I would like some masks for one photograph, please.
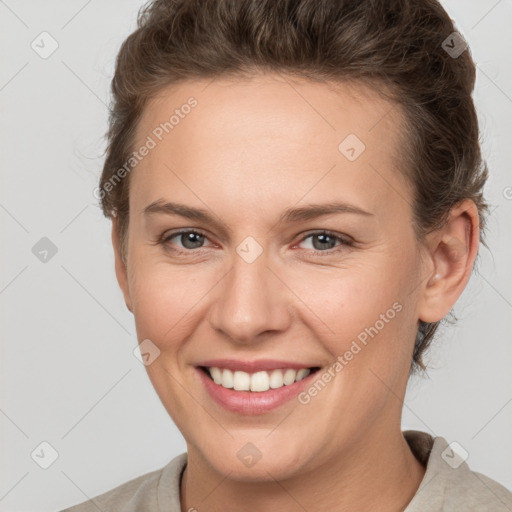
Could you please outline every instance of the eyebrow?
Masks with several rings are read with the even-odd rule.
[[[310,220],[329,215],[338,214],[354,214],[366,216],[372,216],[375,215],[351,204],[341,202],[332,202],[323,204],[310,204],[305,206],[293,208],[287,208],[281,215],[277,224],[287,224]],[[233,231],[222,221],[216,219],[208,210],[197,208],[182,204],[173,202],[169,202],[159,199],[146,206],[143,210],[143,214],[146,216],[157,214],[177,215],[182,217],[216,226],[224,230],[225,234]]]

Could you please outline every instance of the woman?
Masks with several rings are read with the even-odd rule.
[[[209,0],[155,0],[140,12],[138,28],[121,47],[112,86],[114,99],[106,160],[98,193],[105,215],[111,219],[117,276],[127,307],[134,315],[142,357],[155,391],[187,441],[187,450],[164,467],[68,510],[171,511],[355,511],[512,510],[512,495],[504,486],[468,468],[463,449],[424,432],[401,430],[401,414],[408,376],[426,369],[422,358],[441,320],[448,315],[469,280],[483,235],[487,208],[482,191],[488,172],[480,154],[477,119],[471,95],[475,79],[475,66],[465,44],[442,7],[435,0],[341,1]]]

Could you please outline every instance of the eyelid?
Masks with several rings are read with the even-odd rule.
[[[294,247],[302,242],[308,238],[320,234],[324,234],[340,241],[340,243],[332,248],[328,249],[324,251],[313,249],[305,250],[314,256],[314,257],[319,256],[319,257],[332,255],[336,254],[341,251],[346,250],[354,246],[354,240],[347,235],[343,235],[327,229],[319,229],[308,232],[301,237],[293,246]]]
[[[347,235],[340,234],[335,232],[328,229],[316,229],[318,230],[313,230],[303,234],[299,241],[300,242],[304,241],[305,239],[315,235],[321,234],[325,234],[332,237],[340,240],[346,244],[354,243],[353,239]],[[321,251],[324,252],[326,251]]]
[[[165,231],[159,238],[156,243],[157,245],[158,243],[165,244],[170,239],[180,235],[192,233],[198,234],[209,240],[209,236],[204,230],[197,228],[182,228],[175,231]],[[193,252],[193,250],[189,250],[186,252]],[[198,248],[201,249],[203,248]]]

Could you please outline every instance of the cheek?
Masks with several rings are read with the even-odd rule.
[[[370,367],[380,368],[384,373],[395,371],[396,367],[401,370],[407,365],[412,347],[410,341],[414,334],[416,327],[414,296],[410,293],[413,271],[411,261],[381,258],[378,265],[368,261],[363,265],[355,265],[348,269],[330,269],[330,272],[302,272],[300,280],[295,280],[294,291],[298,297],[304,297],[302,306],[297,302],[302,322],[307,325],[333,357],[343,356],[343,364],[351,367],[351,373],[365,372]]]
[[[377,321],[401,296],[400,288],[396,279],[390,279],[386,276],[388,272],[382,265],[378,266],[367,263],[349,268],[333,268],[326,272],[320,272],[313,270],[301,272],[300,279],[289,274],[288,278],[294,283],[293,290],[303,303],[304,314],[308,311],[311,318],[316,317],[316,323],[324,328],[326,332],[344,339],[356,335],[361,330]]]
[[[132,267],[132,271],[129,276],[130,284],[130,292],[137,331],[139,339],[149,338],[163,350],[171,349],[178,340],[184,339],[188,336],[193,322],[197,320],[207,300],[207,292],[213,288],[216,281],[212,275],[191,267],[179,266],[172,266],[167,262],[162,262],[146,259],[140,257]]]

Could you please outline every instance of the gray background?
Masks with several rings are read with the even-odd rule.
[[[87,499],[141,474],[157,469],[185,450],[185,442],[158,399],[141,363],[132,355],[137,343],[132,316],[125,306],[115,278],[108,220],[103,218],[93,194],[102,165],[109,90],[115,56],[123,39],[133,30],[141,0],[5,1],[0,1],[0,130],[1,158],[0,218],[3,236],[0,275],[1,327],[1,396],[0,421],[2,440],[0,507],[2,511],[52,511]],[[512,46],[512,1],[452,0],[442,2],[471,48],[479,69],[475,97],[481,124],[484,154],[492,173],[485,191],[492,210],[488,239],[492,251],[481,248],[479,268],[457,305],[458,326],[446,328],[431,354],[429,379],[411,381],[404,406],[403,429],[418,429],[456,441],[468,451],[468,465],[512,489],[512,345],[511,341],[512,275],[510,264],[512,253],[512,140],[512,68],[509,50]],[[30,456],[45,440],[55,448],[59,458],[47,469],[42,469]],[[43,30],[49,32],[60,46],[45,60],[30,47]],[[55,255],[49,252],[44,263],[31,250],[45,236],[58,248]]]

